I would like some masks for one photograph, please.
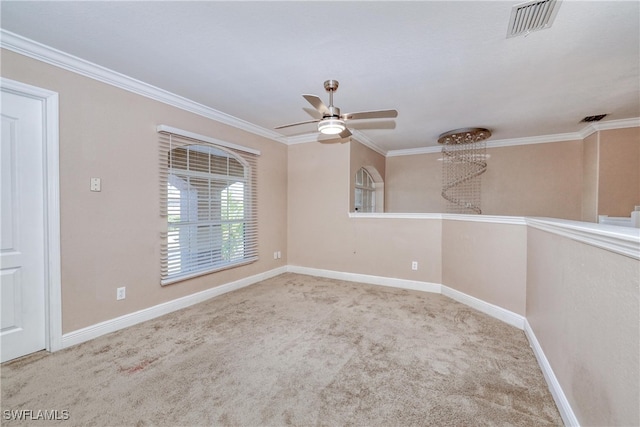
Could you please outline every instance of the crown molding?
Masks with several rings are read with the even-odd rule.
[[[392,150],[388,151],[386,157],[395,157],[415,155],[425,154],[440,153],[442,149],[440,145],[436,146],[421,147],[408,149]]]
[[[574,141],[583,139],[580,132],[572,132],[570,133],[554,134],[529,137],[506,139],[493,141],[487,141],[487,148],[493,148],[526,145],[559,142],[570,141]]]
[[[576,132],[528,137],[507,139],[491,141],[486,142],[486,148],[493,148],[535,144],[557,142],[581,140],[598,131],[636,127],[640,127],[640,118],[629,118],[627,119],[613,120],[597,123],[592,123],[587,125],[580,131]],[[422,154],[441,153],[441,146],[437,146],[421,147],[417,148],[398,150],[392,150],[387,152],[387,157],[392,157]]]
[[[229,126],[282,143],[286,143],[286,138],[276,132],[235,117],[159,88],[61,51],[0,28],[0,47],[43,62],[125,90],[219,122]]]
[[[593,133],[600,131],[636,127],[640,127],[640,116],[635,118],[622,119],[616,120],[612,120],[601,122],[592,123],[587,126],[580,132],[583,136],[584,139]]]
[[[388,152],[380,147],[374,142],[366,136],[361,132],[357,130],[352,130],[353,135],[352,138],[363,145],[382,155],[386,157]]]
[[[362,144],[375,151],[383,156],[386,156],[387,152],[377,145],[370,139],[360,132],[356,130],[352,130],[352,134],[351,139],[356,141]],[[284,143],[288,145],[305,144],[303,143],[319,142],[317,133],[307,133],[309,134],[298,135],[284,138]]]
[[[180,96],[109,69],[3,29],[0,29],[0,47],[72,72],[125,90],[199,115],[250,133],[255,134],[288,145],[317,142],[317,134],[309,134],[287,137],[276,132],[251,123]],[[386,151],[381,148],[359,131],[353,131],[353,138],[359,142],[386,157]]]
[[[513,146],[546,143],[579,140],[584,139],[581,133],[577,132],[571,133],[557,134],[529,137],[515,138],[491,141],[486,141],[486,148],[493,148]],[[441,145],[433,146],[402,150],[393,150],[388,152],[387,156],[391,157],[421,154],[441,153]]]
[[[286,145],[294,145],[315,142],[319,142],[317,133],[309,133],[305,134],[287,137],[284,138],[283,141]]]
[[[288,145],[317,142],[317,136],[313,134],[287,137],[273,131],[214,109],[186,98],[69,54],[0,28],[0,47],[43,62],[166,104],[216,121],[229,126]],[[640,118],[630,118],[589,124],[579,132],[489,141],[486,148],[491,148],[554,142],[581,140],[598,131],[634,127],[640,127]],[[354,129],[353,138],[357,141],[386,157],[392,157],[421,154],[440,153],[441,146],[433,146],[408,149],[386,151],[361,132]]]

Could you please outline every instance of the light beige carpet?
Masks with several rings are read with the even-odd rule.
[[[69,420],[55,423],[59,425],[108,426],[135,425],[227,425],[250,426],[266,425],[449,426],[530,426],[563,425],[524,332],[440,295],[286,273],[244,289],[53,354],[39,353],[1,365],[3,424],[14,425],[4,418],[5,410],[69,410]],[[34,420],[33,425],[52,424]]]

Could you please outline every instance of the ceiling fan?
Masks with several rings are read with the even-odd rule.
[[[274,129],[279,129],[311,123],[318,123],[318,131],[327,135],[337,135],[341,138],[346,138],[352,135],[350,131],[346,126],[346,122],[352,120],[394,118],[399,114],[396,110],[381,110],[341,114],[339,109],[333,105],[333,93],[338,89],[339,83],[337,80],[328,80],[324,82],[324,88],[329,94],[329,106],[326,106],[318,96],[312,95],[302,95],[323,117],[319,119],[278,126]]]

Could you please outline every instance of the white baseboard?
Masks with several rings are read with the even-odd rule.
[[[442,286],[442,294],[488,315],[504,322],[523,331],[525,319],[524,316],[515,313],[477,298],[448,287],[443,285]]]
[[[564,393],[557,378],[554,373],[552,368],[541,347],[531,327],[526,319],[524,321],[524,331],[529,341],[539,365],[542,371],[551,393],[565,425],[579,427],[580,425],[577,418],[574,413],[569,402]]]
[[[378,285],[406,289],[437,293],[441,293],[441,285],[428,282],[377,276],[320,269],[289,265],[286,270],[289,272],[327,278]]]
[[[524,327],[524,318],[514,313],[442,285],[428,282],[344,272],[296,266],[285,266],[209,289],[115,318],[62,335],[62,348],[66,348],[98,337],[172,312],[198,303],[206,300],[259,282],[286,272],[290,272],[355,282],[442,294],[520,329]]]
[[[66,348],[133,325],[149,320],[204,301],[209,299],[256,283],[281,274],[287,271],[287,267],[280,267],[269,271],[248,277],[203,291],[157,305],[115,318],[62,335],[62,348]]]
[[[443,285],[429,282],[393,278],[353,273],[342,272],[289,265],[286,271],[295,273],[370,284],[422,291],[442,294],[457,301],[518,328],[522,330],[524,327],[524,317],[495,305],[486,302]]]

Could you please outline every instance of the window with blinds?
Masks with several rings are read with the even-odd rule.
[[[375,212],[375,183],[368,171],[364,168],[360,168],[356,173],[355,188],[355,211],[360,212]]]
[[[161,233],[161,285],[167,284],[204,274],[252,262],[258,259],[256,192],[257,185],[256,174],[257,154],[229,147],[234,144],[219,145],[205,140],[196,139],[165,131],[160,131],[160,155],[161,215],[166,217],[168,231]]]

